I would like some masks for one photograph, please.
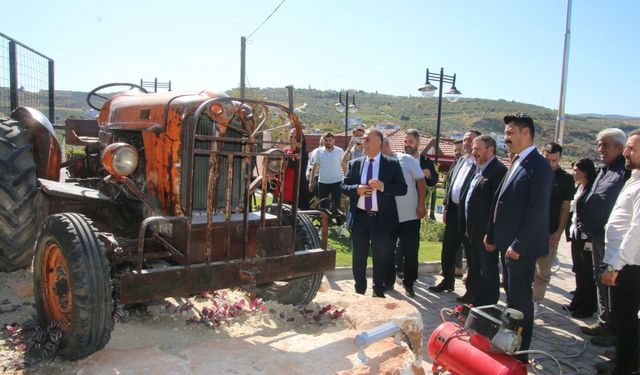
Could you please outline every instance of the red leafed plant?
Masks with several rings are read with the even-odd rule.
[[[198,316],[187,320],[186,324],[202,324],[214,328],[220,327],[221,325],[241,316],[252,314],[258,312],[266,312],[266,306],[262,300],[258,298],[252,300],[247,304],[246,300],[242,298],[233,303],[228,303],[223,297],[227,297],[227,293],[221,294],[215,292],[211,298],[211,306],[204,306],[202,310],[197,312]]]
[[[294,322],[298,321],[307,325],[312,325],[325,326],[328,324],[334,324],[336,320],[340,318],[344,315],[345,309],[340,310],[329,304],[322,307],[318,306],[314,307],[315,306],[304,305],[298,306],[292,313],[288,315],[283,312],[278,313],[279,318],[287,322]],[[272,313],[276,313],[276,311],[272,311]]]
[[[52,362],[62,338],[62,330],[58,321],[52,321],[45,329],[40,326],[35,318],[31,318],[22,324],[12,323],[4,326],[4,332],[10,336],[6,342],[12,347],[17,350],[24,353],[23,362],[13,364],[15,369],[34,368],[44,363]]]

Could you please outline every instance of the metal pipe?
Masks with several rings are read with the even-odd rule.
[[[142,273],[142,268],[144,247],[144,243],[146,230],[149,225],[162,221],[171,222],[185,221],[189,222],[191,217],[183,216],[175,216],[171,217],[159,216],[152,216],[143,220],[140,226],[138,235],[137,256],[138,267],[137,268],[138,273]]]
[[[240,81],[240,98],[244,99],[245,97],[245,92],[246,58],[246,37],[242,36],[241,39],[241,59],[240,76],[241,74]]]
[[[348,89],[346,93],[345,110],[345,132],[344,149],[345,151],[348,147],[348,124],[349,104],[349,93]]]
[[[396,335],[400,332],[400,328],[397,324],[390,322],[385,324],[375,327],[362,333],[357,335],[354,339],[354,343],[358,348],[358,360],[362,363],[366,362],[367,358],[364,352],[364,349],[371,344],[381,340],[387,337]]]
[[[555,139],[559,144],[563,143],[565,120],[565,112],[566,86],[566,82],[568,74],[568,67],[570,43],[570,35],[572,0],[567,0],[567,8],[566,23],[564,39],[564,44],[563,61],[560,94],[557,119],[556,122],[555,135]]]

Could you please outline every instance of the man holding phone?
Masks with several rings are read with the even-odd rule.
[[[362,144],[365,131],[362,126],[358,126],[352,130],[352,136],[349,144],[347,148],[344,153],[342,160],[342,165],[343,173],[346,173],[346,168],[348,162],[364,155],[363,147]]]

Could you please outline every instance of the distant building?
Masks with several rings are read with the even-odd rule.
[[[497,147],[498,149],[505,150],[506,152],[507,148],[506,145],[504,141],[504,135],[502,134],[498,134],[494,132],[493,132],[489,135],[496,141]]]
[[[454,139],[455,140],[462,139],[464,138],[464,134],[463,132],[455,131],[450,134],[450,138]]]
[[[356,117],[350,117],[348,120],[348,129],[352,129],[358,126],[364,125],[362,124],[364,123],[362,119],[363,118]],[[345,120],[343,119],[342,121],[342,125],[344,125],[345,124]]]
[[[395,130],[400,129],[400,125],[392,122],[383,122],[385,123],[380,123],[375,125],[375,128],[381,130]]]

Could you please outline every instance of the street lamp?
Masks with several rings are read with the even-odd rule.
[[[342,92],[339,93],[339,102],[335,104],[336,111],[339,113],[345,113],[345,140],[344,149],[346,150],[348,147],[348,122],[349,110],[353,113],[357,113],[358,109],[355,102],[355,95],[351,96],[353,102],[349,105],[349,92],[347,89],[346,96],[344,103],[342,97]]]
[[[456,78],[456,73],[452,76],[444,74],[444,70],[442,67],[439,74],[431,73],[426,68],[426,74],[425,85],[417,89],[419,90],[424,97],[432,97],[438,89],[438,104],[436,130],[435,153],[434,164],[438,165],[440,135],[441,113],[443,90],[443,83],[449,83],[453,86],[446,92],[447,99],[451,102],[456,102],[462,94],[455,86]],[[436,190],[434,189],[431,199],[430,216],[431,220],[435,220],[434,211],[435,213]],[[435,87],[430,83],[430,79],[439,80],[439,87]]]

